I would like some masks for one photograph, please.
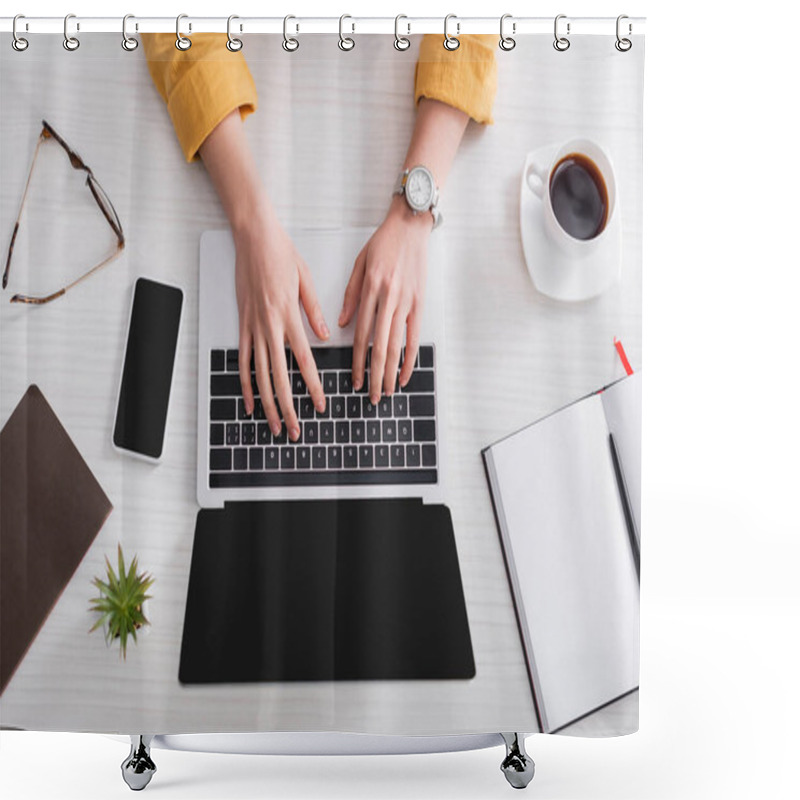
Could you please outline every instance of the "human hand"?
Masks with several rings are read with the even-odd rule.
[[[373,341],[370,366],[369,387],[371,403],[378,404],[382,388],[386,396],[394,392],[404,333],[407,327],[405,355],[399,377],[399,385],[404,387],[410,378],[418,351],[420,326],[424,304],[427,269],[427,246],[433,223],[430,213],[414,215],[401,195],[394,198],[386,218],[358,255],[345,292],[344,301],[338,322],[341,327],[347,326],[357,309],[353,352],[352,379],[354,389],[359,390],[363,384],[366,355],[371,333]]]
[[[308,268],[281,225],[272,207],[267,204],[251,215],[247,224],[234,232],[236,255],[236,291],[239,313],[239,371],[246,412],[251,415],[255,405],[250,369],[251,355],[253,352],[257,386],[266,417],[274,434],[279,435],[281,428],[280,415],[274,399],[276,394],[290,440],[297,441],[300,430],[293,402],[284,347],[287,341],[293,352],[315,407],[320,411],[324,411],[326,400],[300,314],[299,297],[312,329],[320,339],[326,340],[329,334]]]

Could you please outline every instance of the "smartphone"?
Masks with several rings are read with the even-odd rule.
[[[135,284],[131,306],[126,349],[120,384],[113,436],[114,448],[157,462],[162,455],[184,294],[180,288],[140,277]]]

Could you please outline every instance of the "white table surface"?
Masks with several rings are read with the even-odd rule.
[[[78,53],[64,52],[60,36],[36,36],[25,55],[0,47],[0,232],[9,237],[42,117],[47,119],[89,163],[119,211],[128,239],[124,256],[46,308],[14,307],[6,301],[13,290],[51,290],[98,258],[112,241],[80,180],[53,149],[41,159],[17,245],[10,286],[0,304],[0,424],[4,423],[29,384],[38,384],[115,506],[0,700],[2,726],[49,730],[161,733],[264,730],[332,730],[395,734],[435,734],[538,729],[481,458],[481,447],[624,374],[611,342],[620,337],[635,369],[641,367],[641,48],[616,55],[612,37],[575,37],[569,53],[555,53],[548,37],[521,38],[513,53],[499,53],[499,86],[492,127],[470,126],[443,196],[448,263],[429,265],[447,271],[448,417],[452,512],[477,670],[471,681],[371,682],[181,687],[177,673],[195,517],[197,290],[198,239],[203,229],[224,227],[224,216],[202,165],[184,163],[164,105],[150,81],[143,53],[124,53],[116,35],[83,36]],[[342,55],[332,37],[308,37],[291,57],[281,50],[278,37],[245,37],[245,51],[259,91],[260,110],[245,123],[260,171],[288,227],[376,226],[381,220],[413,126],[412,86],[416,51],[396,53],[388,37],[358,37],[355,51]],[[519,233],[519,180],[527,151],[580,136],[603,143],[615,163],[624,233],[621,281],[596,300],[575,304],[554,303],[535,291],[524,264]],[[110,442],[132,282],[141,274],[181,285],[186,293],[183,335],[177,359],[164,460],[156,467],[117,454]],[[152,624],[123,662],[98,632],[89,636],[91,584],[119,543],[156,577],[149,612]],[[567,733],[610,734],[628,731],[639,699],[635,693],[573,725]]]

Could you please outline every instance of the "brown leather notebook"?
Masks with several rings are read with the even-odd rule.
[[[0,695],[9,681],[112,509],[112,505],[38,387],[31,384],[0,432]],[[87,584],[87,604],[91,587]]]

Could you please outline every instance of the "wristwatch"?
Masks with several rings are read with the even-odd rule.
[[[418,165],[401,172],[396,183],[394,193],[403,195],[408,205],[414,214],[430,211],[433,218],[433,229],[437,228],[442,222],[442,216],[438,208],[439,190],[435,182],[433,175],[430,170],[422,165]]]

